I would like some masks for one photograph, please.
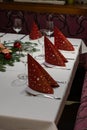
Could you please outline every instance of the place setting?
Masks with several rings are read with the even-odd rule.
[[[55,88],[58,89],[58,87],[62,87],[60,86],[59,86],[60,83],[64,84],[67,82],[60,81],[59,80],[59,85],[58,83],[58,81],[55,81],[48,73],[44,68],[44,66],[47,67],[52,68],[56,66],[62,69],[62,70],[64,69],[69,70],[72,68],[67,68],[66,63],[67,65],[68,61],[60,51],[58,51],[57,46],[58,45],[53,44],[46,35],[45,37],[44,35],[44,55],[45,59],[43,60],[45,60],[42,64],[38,64],[40,63],[34,58],[28,54],[28,81],[27,86],[25,90],[28,94],[35,96],[37,96],[35,95],[39,96],[43,95],[42,96],[44,95],[42,94],[49,95],[51,94],[52,98],[54,97],[52,95],[55,95],[56,96],[54,92]],[[69,49],[73,51],[74,51],[74,49],[72,45],[68,41],[67,42],[65,37],[63,37],[64,42],[65,41],[64,45],[65,44],[68,42],[67,47],[66,45],[68,52],[69,50]],[[36,39],[41,36],[41,35],[39,36],[40,33],[35,33],[35,31],[34,29],[34,32],[30,33],[31,40],[32,39]],[[34,27],[35,25],[37,29],[38,28],[35,24],[34,22]],[[33,35],[35,34],[37,35]],[[34,37],[36,36],[36,38]],[[64,49],[66,49],[65,47]],[[51,83],[52,81],[52,85]],[[53,85],[53,89],[52,87]],[[46,96],[48,97],[50,96]],[[63,47],[62,48],[63,50]],[[59,100],[59,97],[58,98]]]
[[[28,54],[28,78],[26,84],[24,85],[25,89],[24,90],[28,95],[29,96],[39,97],[46,98],[61,100],[61,97],[58,91],[59,89],[61,90],[65,85],[66,87],[67,82],[66,81],[56,80],[58,81],[54,80],[53,76],[50,75],[52,74],[50,74],[35,60],[32,56]],[[62,77],[61,79],[63,80]]]
[[[44,71],[44,69],[32,56],[28,54],[28,79],[26,84],[24,85],[26,86],[25,91],[31,96],[35,96],[47,98],[53,99],[57,99],[60,100],[61,98],[56,95],[55,96],[54,89],[59,87],[59,86],[58,82],[55,81],[45,69]]]
[[[55,81],[47,72],[33,57],[28,54],[28,86],[26,88],[27,93],[29,93],[31,95],[36,96],[34,95],[41,96],[42,93],[42,96],[44,92],[46,95],[50,95],[51,93],[51,96],[54,95],[57,97],[54,92],[55,88],[58,87],[59,87],[59,84],[64,84],[67,82],[64,83],[63,81],[59,81],[59,83],[58,85],[58,81]],[[51,62],[51,64],[55,64],[56,62],[56,65],[61,66],[65,66],[65,62],[67,62],[67,61],[62,55],[58,55],[61,54],[56,52],[58,52],[54,47],[53,45],[47,37],[45,37],[45,44],[46,42],[45,51],[45,58],[46,62],[52,61]],[[53,57],[50,61],[50,58],[53,54]],[[50,55],[49,56],[50,52],[49,54],[49,50],[51,53],[52,54]],[[52,86],[54,87],[52,89],[51,85]],[[52,85],[51,84],[52,81]],[[59,100],[59,97],[58,98]],[[61,87],[61,85],[60,86]]]
[[[1,40],[2,44],[4,42],[11,44],[13,44],[16,40],[20,40],[24,38],[25,36],[25,34],[20,34],[21,31],[23,27],[21,26],[23,26],[22,19],[18,17],[15,17],[12,22],[12,28],[14,32],[15,33],[7,33],[4,35],[3,36],[2,38],[1,36]]]
[[[40,63],[39,61],[41,60],[38,58],[36,58],[40,56],[41,55],[36,55],[38,56],[36,57],[32,57],[38,62],[39,62],[41,66],[45,69],[45,67],[48,68],[50,68],[64,70],[71,70],[70,66],[71,67],[70,65],[69,67],[69,61],[65,57],[55,46],[49,39],[48,37],[44,35],[44,62]],[[38,40],[38,38],[43,38],[41,37],[42,35],[40,31],[39,31],[38,27],[34,21],[33,25],[30,35],[28,37],[29,40],[29,37],[33,40],[31,41]],[[23,61],[23,62],[25,66],[26,69],[27,63],[26,65],[27,61]],[[24,76],[21,75],[23,79]],[[19,76],[17,77],[20,79],[21,79]],[[65,83],[60,81],[59,81],[61,83]],[[28,53],[27,51],[26,58]],[[26,59],[25,56],[24,59]],[[55,33],[55,28],[54,31]],[[65,38],[64,39],[65,41]]]
[[[61,39],[61,34],[62,33],[57,32],[57,28],[54,28],[54,38],[56,42],[52,43],[48,36],[46,35],[42,36],[42,34],[39,30],[39,29],[35,22],[34,21],[30,35],[27,36],[29,41],[29,38],[31,39],[30,41],[33,41],[30,46],[25,44],[22,45],[22,43],[26,37],[23,38],[21,42],[19,42],[17,40],[17,46],[15,42],[14,45],[14,47],[17,47],[17,52],[19,56],[19,61],[24,64],[24,73],[21,73],[17,75],[17,79],[13,80],[12,84],[15,88],[15,86],[20,86],[20,87],[24,85],[26,87],[25,91],[29,94],[33,95],[34,96],[42,96],[54,99],[56,99],[60,100],[60,97],[57,97],[57,95],[55,95],[55,90],[59,89],[61,86],[66,84],[66,80],[65,82],[60,80],[55,81],[53,77],[51,77],[51,76],[45,68],[45,67],[48,68],[64,70],[71,70],[71,64],[69,67],[69,62],[67,58],[59,51],[59,49],[63,49],[63,46],[62,48],[58,48],[57,43],[58,38],[56,37],[59,35]],[[42,46],[42,48],[44,52],[44,62],[40,63],[38,62],[41,60],[36,58],[40,56],[41,55],[37,55],[37,57],[34,57],[33,54],[33,49],[34,45],[33,44],[37,41],[39,45],[41,41],[41,44],[43,39],[43,42],[44,48]],[[69,51],[69,49],[74,50],[73,46],[67,41],[65,37],[62,36],[63,37],[62,42],[64,41],[64,45],[65,43],[66,45],[64,49],[65,49]],[[28,48],[32,50],[32,52],[29,50],[28,49]],[[18,42],[19,43],[21,44],[19,46]],[[42,38],[43,37],[45,38],[42,39]]]

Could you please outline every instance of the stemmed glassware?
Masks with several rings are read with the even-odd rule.
[[[20,61],[24,64],[25,70],[24,68],[24,73],[19,74],[18,77],[20,79],[26,81],[27,79],[27,72],[25,71],[27,71],[26,67],[27,63],[27,55],[28,53],[33,56],[33,47],[28,45],[24,45],[22,48],[22,53],[21,51],[22,55],[25,55],[22,57],[20,57]],[[20,55],[21,55],[21,54],[20,53]]]
[[[13,24],[13,30],[17,33],[19,33],[22,29],[22,22],[21,18],[18,18],[18,17],[14,19]]]
[[[43,33],[44,32],[46,36],[51,37],[51,36],[54,32],[54,25],[53,18],[52,14],[49,14],[48,19],[46,21],[46,27],[47,28],[43,29]]]
[[[53,21],[46,21],[46,28],[45,32],[46,36],[51,37],[52,33],[53,35],[54,29],[54,25]]]
[[[41,52],[42,53],[35,57],[37,60],[43,60],[44,58],[44,37],[43,34],[41,38],[38,38],[38,43],[41,48],[40,47],[41,51]]]
[[[33,56],[33,47],[28,45],[23,45],[21,51],[19,48],[20,63],[21,61],[24,65],[24,72],[17,75],[18,78],[13,81],[12,82],[12,86],[21,86],[26,84],[27,80],[27,75],[28,77],[27,72],[27,55],[28,53]]]
[[[44,37],[46,36],[50,38],[51,38],[51,36],[54,32],[54,23],[52,19],[52,15],[51,13],[48,17],[48,19],[46,21],[46,27],[44,29],[40,29],[40,31],[42,34],[43,38],[42,39],[38,38],[38,43],[41,47],[41,50],[42,54],[41,54],[35,57],[37,58],[35,59],[42,60],[44,59]]]

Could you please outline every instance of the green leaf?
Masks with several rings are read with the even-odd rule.
[[[12,45],[9,46],[10,42],[6,43],[8,42],[4,41],[3,45],[8,48],[10,48],[11,52],[12,50],[11,56],[12,54],[12,58],[9,60],[8,60],[4,58],[4,54],[2,53],[0,53],[0,71],[5,72],[6,70],[6,65],[13,66],[14,66],[15,61],[16,62],[20,62],[20,58],[25,56],[24,55],[24,54],[22,53],[22,48],[20,53],[19,51],[19,48],[14,48],[13,45],[14,47],[14,42],[10,44]],[[31,51],[33,52],[40,51],[40,49],[34,48],[39,44],[35,43],[29,42],[24,42],[18,41],[23,45],[21,46],[26,46],[25,50],[24,51],[32,52]],[[33,48],[31,49],[33,50],[28,50],[27,46],[28,48],[28,46]]]

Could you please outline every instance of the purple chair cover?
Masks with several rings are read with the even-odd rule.
[[[86,72],[83,85],[81,99],[81,103],[78,110],[77,114],[76,119],[74,130],[87,130],[87,72]]]

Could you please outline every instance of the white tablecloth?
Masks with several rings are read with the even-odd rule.
[[[61,100],[49,99],[47,98],[30,96],[26,94],[25,89],[27,86],[28,85],[17,86],[13,86],[12,83],[17,77],[18,74],[24,72],[24,64],[20,62],[19,63],[15,63],[15,66],[12,67],[8,66],[6,72],[0,72],[0,129],[9,130],[56,130],[58,129],[56,125],[57,125],[61,115],[67,99],[68,95],[70,91],[71,86],[77,67],[79,59],[79,55],[82,41],[81,39],[69,39],[72,43],[74,45],[75,49],[74,53],[62,51],[62,52],[65,56],[69,58],[71,57],[71,61],[70,59],[65,68],[55,68],[57,67],[52,68],[48,68],[44,67],[51,76],[57,81],[62,81],[66,83],[62,84],[64,83],[59,83],[60,87],[56,89],[55,90],[55,95],[61,98]],[[29,37],[27,36],[21,41],[29,41]],[[9,40],[6,38],[8,37],[4,35],[4,40]],[[33,42],[37,42],[38,44],[38,40]],[[37,52],[33,54],[36,55]]]

